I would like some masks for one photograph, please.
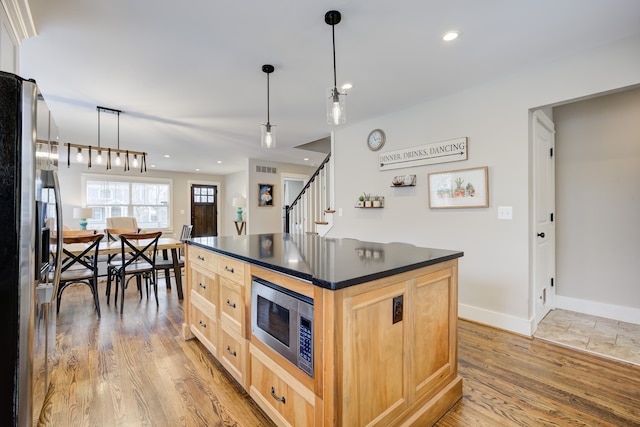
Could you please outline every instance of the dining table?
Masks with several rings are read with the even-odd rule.
[[[167,237],[160,237],[157,246],[157,251],[162,251],[162,255],[164,259],[168,259],[168,251],[171,251],[177,291],[179,299],[183,300],[183,290],[181,273],[181,269],[179,261],[179,250],[184,248],[184,242],[175,238]],[[99,244],[98,253],[99,256],[117,254],[121,252],[122,248],[120,241],[103,241]],[[79,255],[87,248],[88,244],[84,243],[69,243],[63,245],[63,249],[74,255]],[[138,248],[144,248],[150,241],[143,238],[139,240],[130,240],[130,242],[136,242],[135,245]]]

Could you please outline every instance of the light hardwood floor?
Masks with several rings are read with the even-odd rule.
[[[58,426],[271,426],[270,421],[197,340],[183,341],[179,334],[184,312],[174,289],[167,292],[161,282],[159,308],[145,297],[140,301],[134,289],[128,289],[123,317],[101,296],[102,320],[95,316],[88,287],[72,287],[65,291],[58,320],[57,363],[54,374],[54,386],[49,393],[41,425]],[[640,426],[640,366],[619,362],[536,339],[531,339],[461,320],[459,328],[459,371],[464,380],[462,400],[438,422],[437,426]]]

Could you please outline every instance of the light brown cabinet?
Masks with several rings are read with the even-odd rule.
[[[187,253],[187,321],[183,329],[185,339],[197,337],[243,387],[248,390],[247,366],[248,362],[248,342],[246,338],[245,279],[245,265],[241,262],[188,244]]]
[[[436,401],[444,399],[451,405],[461,397],[461,380],[457,375],[457,262],[448,262],[406,274],[338,291],[334,299],[338,316],[336,324],[338,339],[337,378],[339,399],[335,410],[344,425],[400,425],[404,423],[426,425],[438,419],[443,408],[435,405]]]
[[[203,254],[204,250],[189,245],[187,252],[188,295],[186,339],[196,335],[275,423],[282,426],[431,425],[462,397],[462,381],[457,372],[457,259],[447,261],[338,290],[323,289],[285,275],[215,253]],[[314,376],[308,375],[252,335],[250,331],[251,280],[252,274],[314,299]]]

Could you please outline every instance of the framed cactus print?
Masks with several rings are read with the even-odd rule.
[[[429,208],[489,208],[488,167],[482,167],[447,171],[443,172],[432,173],[428,175]]]

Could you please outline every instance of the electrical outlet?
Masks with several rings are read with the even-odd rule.
[[[403,318],[403,297],[401,294],[400,296],[394,297],[392,306],[393,314],[392,312],[393,318],[393,324],[400,322]]]
[[[498,209],[498,219],[503,220],[512,220],[513,217],[512,212],[512,207],[510,206],[499,206]]]

